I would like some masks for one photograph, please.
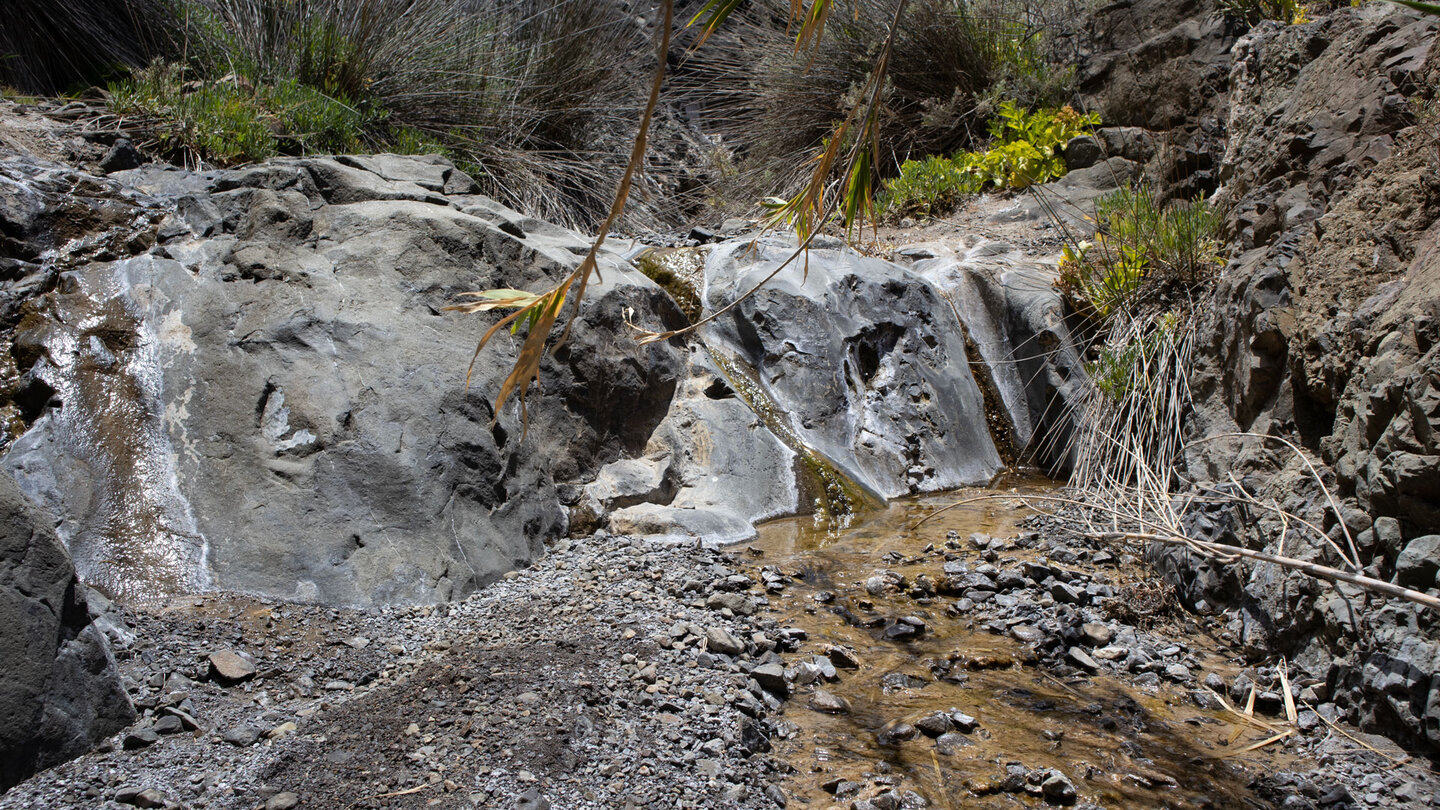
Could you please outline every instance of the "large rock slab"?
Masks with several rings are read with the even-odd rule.
[[[1011,244],[973,237],[932,258],[921,260],[910,266],[913,272],[929,281],[948,300],[965,327],[980,362],[973,370],[989,386],[1005,420],[1014,459],[1024,464],[1034,464],[1056,473],[1066,470],[1070,463],[1072,421],[1090,390],[1084,364],[1062,300],[1053,283],[1056,277],[1054,258],[1038,259]]]
[[[1000,468],[1000,458],[987,429],[983,397],[970,372],[963,329],[949,303],[926,280],[900,266],[842,249],[812,249],[807,260],[793,263],[752,296],[703,331],[703,342],[721,361],[731,363],[730,376],[748,376],[758,395],[775,406],[766,423],[816,452],[861,489],[885,498],[988,482]],[[707,259],[705,299],[708,310],[726,305],[771,273],[793,250],[793,240],[763,239],[755,243],[741,239],[717,246]]]
[[[0,474],[0,674],[0,792],[33,773],[84,753],[97,741],[130,724],[135,712],[123,688],[105,635],[93,625],[70,559],[51,525],[53,521],[28,501],[10,477]]]
[[[479,336],[492,320],[443,312],[461,291],[501,287],[541,289],[571,271],[589,246],[584,238],[467,193],[473,184],[443,160],[385,157],[287,160],[203,176],[137,171],[135,180],[172,212],[158,227],[159,248],[128,260],[90,262],[66,271],[15,335],[24,377],[43,381],[56,396],[4,459],[26,490],[52,508],[84,579],[122,596],[217,586],[298,599],[361,604],[455,599],[530,559],[567,525],[556,483],[587,481],[599,465],[643,448],[674,392],[679,352],[667,344],[637,350],[622,313],[651,328],[674,326],[679,315],[661,289],[608,254],[567,348],[545,362],[546,397],[533,397],[528,429],[513,399],[493,426],[490,400],[508,369],[519,341],[504,334],[477,361],[469,388],[464,373]]]

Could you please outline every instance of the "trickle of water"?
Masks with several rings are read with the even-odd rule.
[[[54,390],[61,407],[49,411],[35,428],[49,433],[75,465],[60,497],[88,499],[71,513],[85,516],[59,527],[82,580],[117,598],[138,599],[201,590],[209,584],[205,543],[178,484],[175,455],[165,423],[165,398],[162,352],[174,349],[163,345],[153,326],[163,320],[145,310],[159,305],[140,268],[132,261],[76,272],[52,295],[42,323],[28,326],[45,350],[34,371]],[[17,477],[25,477],[22,458]]]
[[[1029,646],[945,611],[954,598],[916,598],[901,592],[865,588],[866,580],[888,570],[915,582],[919,575],[940,578],[947,534],[961,538],[953,556],[974,566],[982,561],[966,541],[973,532],[998,537],[1015,536],[1029,511],[1017,500],[1000,498],[977,507],[953,510],[915,529],[915,521],[960,498],[997,490],[974,490],[898,502],[859,517],[846,530],[818,529],[806,519],[783,519],[761,526],[759,536],[739,556],[758,582],[761,568],[773,566],[796,579],[780,593],[770,593],[772,619],[808,634],[800,650],[785,657],[791,666],[837,646],[853,650],[859,669],[836,668],[837,680],[799,686],[774,721],[786,733],[773,739],[774,755],[798,769],[785,788],[803,803],[818,807],[843,806],[890,786],[919,793],[934,807],[1040,807],[1039,785],[1004,785],[1013,764],[1032,771],[1055,768],[1072,781],[1081,802],[1108,807],[1246,807],[1253,769],[1286,764],[1284,752],[1264,749],[1236,757],[1221,756],[1236,726],[1223,712],[1201,709],[1185,690],[1167,685],[1143,690],[1115,676],[1059,677],[1041,668]],[[939,740],[910,728],[936,713],[973,718],[974,729],[954,728]],[[883,630],[889,619],[910,616],[925,622],[925,633],[907,641],[888,640]],[[1010,480],[1000,492],[1020,493],[1054,486],[1039,479]],[[1226,667],[1203,638],[1185,639],[1215,669]],[[838,697],[849,709],[840,713],[815,709],[817,691]],[[1029,560],[1039,552],[1019,549],[1005,554]]]

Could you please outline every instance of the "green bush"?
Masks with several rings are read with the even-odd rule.
[[[1192,286],[1210,279],[1223,263],[1218,235],[1221,218],[1201,200],[1174,203],[1162,208],[1147,187],[1121,189],[1097,199],[1095,219],[1097,230],[1094,241],[1064,247],[1056,284],[1074,309],[1100,325],[1133,308],[1150,282]]]
[[[1098,114],[1080,114],[1069,107],[1028,112],[1012,101],[1004,101],[987,127],[992,138],[990,149],[962,153],[953,158],[930,157],[922,161],[907,161],[896,178],[885,182],[878,204],[881,216],[894,217],[910,215],[929,216],[951,208],[965,195],[978,193],[988,187],[1019,189],[1062,177],[1066,170],[1060,150],[1072,137],[1091,132],[1100,122]]]
[[[1288,24],[1301,24],[1309,21],[1307,7],[1298,0],[1219,0],[1219,10],[1228,19],[1247,26],[1253,26],[1263,20],[1275,20]]]
[[[178,159],[228,165],[261,160],[282,153],[343,153],[361,150],[368,126],[384,114],[360,112],[353,106],[292,79],[256,87],[236,77],[226,81],[186,82],[183,68],[173,63],[158,62],[111,86],[112,105],[116,113],[149,122],[159,147]]]

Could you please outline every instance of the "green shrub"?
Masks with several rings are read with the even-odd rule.
[[[117,111],[150,126],[152,145],[187,159],[230,165],[283,153],[324,153],[363,150],[446,154],[472,174],[488,194],[537,216],[582,227],[596,225],[624,168],[627,148],[641,102],[642,73],[629,62],[642,35],[619,4],[516,0],[499,3],[447,0],[142,0],[170,5],[184,33],[183,47],[171,48],[169,65],[141,69],[112,85]]]
[[[173,63],[158,62],[111,86],[112,106],[118,114],[150,122],[159,148],[177,158],[192,162],[199,160],[223,166],[261,160],[282,153],[339,153],[359,151],[376,114],[365,115],[346,103],[293,80],[255,87],[236,77],[226,81],[186,82],[183,68]]]
[[[1247,26],[1253,26],[1263,20],[1275,20],[1288,24],[1301,24],[1309,21],[1307,7],[1298,0],[1219,0],[1219,10],[1228,19]]]
[[[1201,200],[1174,203],[1162,208],[1147,187],[1119,189],[1096,200],[1096,231],[1094,241],[1064,247],[1056,285],[1076,311],[1101,324],[1134,307],[1145,288],[1152,282],[1193,286],[1211,278],[1223,261],[1219,239],[1220,217]]]
[[[1060,150],[1072,137],[1091,132],[1100,122],[1098,114],[1080,114],[1069,107],[1028,112],[1012,101],[1004,101],[987,127],[992,138],[990,149],[962,153],[953,158],[930,157],[923,161],[908,161],[902,165],[899,176],[886,182],[877,204],[882,216],[895,217],[909,215],[929,216],[951,208],[965,195],[978,193],[988,187],[1019,189],[1062,177],[1066,170]]]

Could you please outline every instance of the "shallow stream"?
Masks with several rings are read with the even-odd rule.
[[[967,615],[946,614],[955,596],[916,597],[902,589],[866,590],[866,580],[890,570],[915,583],[920,575],[939,579],[944,562],[978,565],[987,561],[1003,570],[1042,557],[1038,548],[982,553],[967,540],[973,532],[1000,538],[1016,537],[1029,510],[1015,498],[1000,498],[972,507],[954,509],[916,529],[911,524],[940,506],[990,491],[978,490],[904,501],[858,517],[847,529],[832,533],[805,518],[780,520],[761,527],[759,538],[742,551],[749,575],[760,581],[762,567],[776,566],[794,581],[768,596],[773,617],[782,625],[802,628],[808,637],[786,663],[808,661],[835,646],[849,647],[860,661],[857,669],[837,668],[838,681],[797,687],[782,712],[787,739],[774,739],[775,754],[799,770],[788,785],[794,797],[815,807],[844,806],[888,790],[913,791],[935,807],[1016,807],[1045,805],[1036,777],[1017,789],[1013,773],[1057,769],[1073,783],[1079,803],[1111,807],[1258,807],[1246,786],[1259,772],[1289,765],[1281,745],[1241,751],[1258,736],[1222,708],[1202,709],[1204,686],[1162,683],[1139,687],[1129,675],[1090,675],[1040,665],[1031,647]],[[1198,632],[1173,638],[1207,673],[1234,674],[1222,642]],[[903,728],[937,712],[957,711],[978,720],[978,729],[937,738]],[[884,630],[898,616],[922,619],[925,633],[910,641],[887,640]],[[849,712],[829,713],[811,708],[820,689],[848,702]],[[1117,586],[1143,574],[1120,565],[1092,574]],[[1051,488],[1047,481],[1015,479],[999,491],[1015,494]]]

